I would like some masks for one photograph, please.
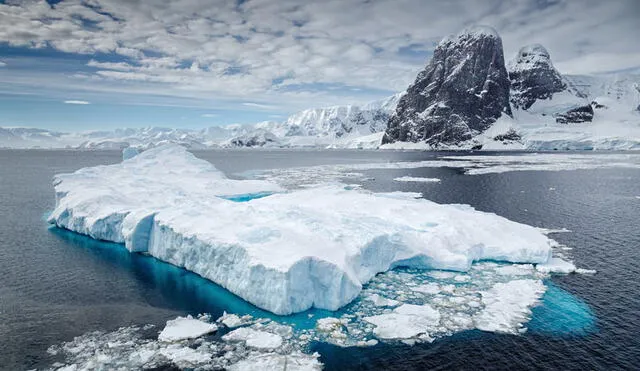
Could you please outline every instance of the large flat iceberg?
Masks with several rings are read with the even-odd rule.
[[[257,306],[277,314],[288,314],[303,311],[312,307],[335,310],[355,299],[366,283],[377,274],[398,266],[467,271],[475,260],[492,260],[519,263],[545,263],[550,259],[553,242],[536,228],[510,221],[495,214],[480,212],[463,205],[442,205],[400,194],[377,194],[336,184],[299,190],[286,190],[267,180],[230,180],[208,162],[198,159],[181,147],[170,145],[149,150],[119,164],[82,169],[72,174],[55,176],[56,206],[49,219],[55,225],[99,239],[122,243],[132,252],[143,252],[207,278]],[[257,198],[243,196],[256,194],[269,196]]]

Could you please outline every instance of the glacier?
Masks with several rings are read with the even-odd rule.
[[[513,222],[497,215],[478,211],[467,205],[442,205],[407,194],[378,194],[339,184],[328,184],[308,189],[287,189],[268,180],[231,180],[208,162],[197,158],[179,145],[165,145],[144,152],[119,164],[81,169],[71,174],[60,174],[55,177],[56,206],[49,218],[49,223],[98,239],[122,243],[129,251],[148,254],[158,259],[189,270],[216,283],[256,306],[282,316],[315,308],[336,310],[351,302],[376,274],[398,267],[468,271],[474,262],[488,260],[521,263],[544,264],[550,260],[554,241],[536,228]],[[252,194],[270,195],[238,202],[231,199]]]

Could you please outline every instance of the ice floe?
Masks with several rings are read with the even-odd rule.
[[[592,329],[594,320],[587,307],[559,288],[552,288],[551,307],[538,310],[547,294],[543,280],[549,279],[549,273],[538,270],[533,264],[516,264],[493,262],[478,262],[467,273],[400,268],[377,275],[367,284],[354,301],[338,311],[330,313],[333,317],[318,317],[314,327],[288,325],[278,322],[290,317],[254,318],[248,315],[224,313],[218,320],[212,321],[206,316],[190,320],[219,325],[215,336],[185,337],[172,342],[154,340],[154,335],[158,333],[152,326],[123,328],[111,333],[89,333],[62,345],[51,347],[50,353],[64,357],[64,362],[55,367],[68,366],[75,370],[97,368],[148,368],[172,365],[182,368],[213,369],[260,370],[281,369],[286,364],[288,369],[315,370],[321,367],[317,354],[309,354],[309,343],[323,341],[342,346],[364,347],[377,345],[379,341],[405,344],[428,343],[461,331],[474,329],[511,334],[520,334],[527,330],[529,322],[536,310],[547,318],[542,324],[540,319],[534,323],[537,331],[553,331],[557,327],[564,333],[586,333]],[[167,322],[166,329],[186,322],[184,317]],[[583,315],[580,319],[572,317],[573,308],[578,308]],[[561,318],[557,324],[550,323],[548,318]]]
[[[403,182],[420,182],[425,183],[434,182],[436,183],[442,181],[438,178],[432,178],[420,177],[402,176],[404,177],[400,177],[394,178],[394,181]]]
[[[278,335],[263,331],[260,331],[245,327],[241,327],[223,336],[222,339],[226,341],[244,341],[248,347],[264,349],[273,349],[282,345],[282,337]]]
[[[508,155],[471,155],[439,156],[432,160],[347,164],[325,165],[279,169],[271,169],[243,173],[244,176],[271,180],[285,187],[305,187],[348,179],[362,179],[367,177],[363,172],[371,170],[397,169],[438,168],[452,168],[463,169],[467,175],[477,175],[518,171],[561,171],[587,169],[616,168],[640,168],[640,154],[634,153],[623,154],[605,153],[576,154],[570,153],[527,153]]]
[[[404,304],[392,310],[394,312],[364,318],[364,320],[376,326],[373,332],[378,338],[385,339],[405,339],[414,337],[418,335],[429,336],[429,332],[438,327],[440,320],[440,313],[427,304],[422,305]]]
[[[299,343],[290,340],[292,331],[290,327],[277,324],[256,323],[248,327],[241,327],[224,335],[222,340],[206,336],[204,332],[197,336],[195,332],[190,332],[191,337],[172,338],[171,343],[161,339],[155,340],[152,335],[154,326],[140,326],[124,327],[112,332],[93,332],[74,338],[72,341],[50,347],[47,353],[60,359],[51,368],[59,370],[127,369],[142,369],[165,368],[172,366],[182,369],[215,370],[219,369],[242,370],[320,370],[322,366],[318,359],[319,355],[303,353]],[[174,320],[168,321],[167,328],[176,328],[176,323],[185,328],[185,318],[179,317]],[[207,316],[191,320],[206,323]]]
[[[489,290],[481,292],[484,309],[475,317],[476,327],[481,330],[495,332],[515,333],[521,331],[525,322],[527,322],[531,315],[531,304],[536,302],[545,292],[545,287],[541,280],[515,280],[505,283],[497,283]]]
[[[199,319],[195,319],[190,316],[186,317],[179,317],[175,319],[167,321],[166,325],[159,335],[158,339],[161,341],[165,341],[170,342],[199,337],[209,333],[214,332],[219,328],[215,325]]]

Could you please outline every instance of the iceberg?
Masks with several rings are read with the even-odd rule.
[[[196,273],[216,283],[256,306],[282,316],[314,308],[336,310],[355,299],[368,281],[377,274],[398,267],[468,271],[473,262],[488,260],[535,264],[549,262],[554,242],[536,228],[511,221],[497,215],[478,211],[466,205],[442,205],[423,199],[382,194],[331,184],[306,189],[288,190],[267,180],[231,180],[208,162],[197,158],[179,145],[166,145],[146,151],[119,164],[87,168],[55,176],[56,207],[48,219],[57,226],[99,239],[121,243],[131,252],[144,253]],[[264,197],[242,197],[259,194]]]

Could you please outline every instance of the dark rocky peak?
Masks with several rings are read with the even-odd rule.
[[[540,44],[533,44],[521,48],[515,59],[510,62],[508,67],[509,77],[511,81],[511,103],[513,107],[526,110],[538,99],[550,99],[554,93],[565,90],[568,86],[564,83],[560,74],[554,67],[551,61],[548,51]]]
[[[586,105],[567,110],[566,112],[561,112],[554,115],[557,123],[566,124],[572,123],[576,123],[591,122],[594,116],[594,111],[592,105],[588,104]]]
[[[382,143],[399,141],[426,142],[433,145],[444,144],[455,144],[468,139],[490,127],[503,113],[510,115],[509,94],[510,83],[505,65],[501,38],[493,28],[477,26],[466,29],[456,36],[448,37],[441,41],[434,51],[433,57],[400,100],[395,113],[390,120]]]

